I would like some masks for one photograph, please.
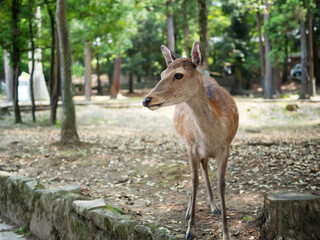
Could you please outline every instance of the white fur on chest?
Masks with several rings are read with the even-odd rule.
[[[176,131],[186,145],[194,154],[196,150],[201,158],[215,157],[217,151],[222,147],[224,142],[223,135],[223,126],[215,121],[213,114],[211,109],[206,109],[207,115],[201,117],[198,115],[187,106],[185,105],[183,109],[176,113],[179,116],[184,115],[183,121],[179,122],[174,122]],[[181,128],[188,132],[187,133],[179,134]]]

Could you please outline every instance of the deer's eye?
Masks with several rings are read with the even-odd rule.
[[[183,78],[183,74],[179,73],[176,73],[174,76],[175,79],[179,80]]]

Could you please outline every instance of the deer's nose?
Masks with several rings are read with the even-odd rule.
[[[147,97],[143,99],[143,103],[142,101],[144,107],[148,107],[149,104],[152,98],[151,97]]]

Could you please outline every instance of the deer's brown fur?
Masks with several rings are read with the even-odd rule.
[[[177,105],[174,114],[174,126],[177,132],[184,142],[186,144],[192,176],[192,190],[186,217],[189,221],[186,239],[192,239],[195,231],[195,216],[196,196],[199,183],[199,179],[198,172],[201,165],[206,187],[208,198],[208,204],[212,211],[216,213],[220,212],[213,200],[213,196],[208,175],[208,158],[215,158],[217,163],[218,175],[218,185],[222,210],[223,236],[224,239],[229,239],[228,229],[226,217],[225,198],[225,174],[229,153],[230,144],[236,133],[238,126],[238,112],[237,107],[231,95],[212,78],[204,75],[198,70],[202,64],[202,55],[199,47],[199,43],[196,42],[192,50],[192,59],[182,58],[174,59],[169,50],[163,46],[162,48],[168,67],[161,75],[161,80],[151,92],[146,96],[144,105],[153,110],[166,106],[173,105]],[[175,79],[176,73],[183,74],[183,79]]]

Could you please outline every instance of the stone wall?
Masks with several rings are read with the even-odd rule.
[[[47,189],[35,180],[27,177],[15,176],[5,172],[0,171],[0,214],[8,218],[19,226],[26,226],[34,234],[41,239],[46,240],[56,240],[60,239],[65,240],[92,240],[107,239],[114,240],[119,239],[127,240],[176,239],[163,228],[159,228],[153,225],[137,223],[131,216],[126,214],[121,210],[113,206],[106,204],[103,199],[97,199],[93,200],[81,195],[81,189],[76,186],[68,186],[61,188]]]

